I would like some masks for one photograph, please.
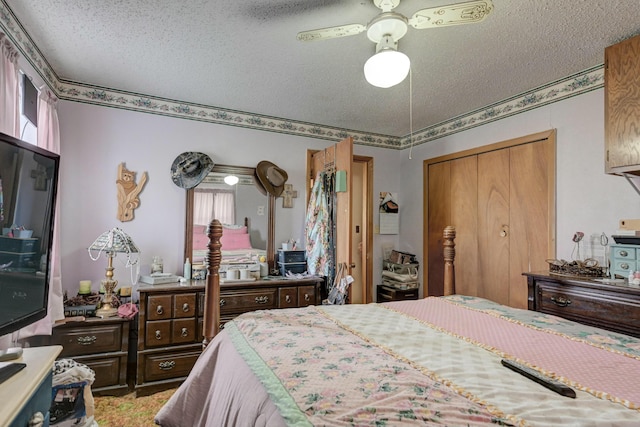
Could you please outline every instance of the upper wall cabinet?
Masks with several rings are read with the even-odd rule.
[[[605,49],[605,62],[604,66],[605,88],[605,173],[618,174],[628,173],[640,176],[640,36],[635,36]]]

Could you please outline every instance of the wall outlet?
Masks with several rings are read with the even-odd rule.
[[[264,206],[258,206],[257,209],[257,215],[261,216],[265,215],[264,214],[265,209]]]

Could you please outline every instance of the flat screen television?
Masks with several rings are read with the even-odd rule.
[[[47,313],[55,208],[59,168],[59,155],[50,152],[7,135],[0,133],[0,224],[2,231],[0,238],[0,336],[11,333],[45,317]]]

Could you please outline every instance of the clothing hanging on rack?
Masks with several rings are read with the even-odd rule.
[[[317,175],[312,189],[306,216],[306,241],[307,265],[309,273],[326,277],[328,289],[332,282],[335,269],[335,251],[334,244],[335,224],[334,209],[335,205],[334,174],[323,171]]]

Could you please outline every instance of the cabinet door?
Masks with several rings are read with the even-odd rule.
[[[640,36],[636,36],[605,49],[605,138],[606,142],[605,163],[605,172],[609,173],[632,172],[640,172],[640,102],[638,96],[640,88]]]

